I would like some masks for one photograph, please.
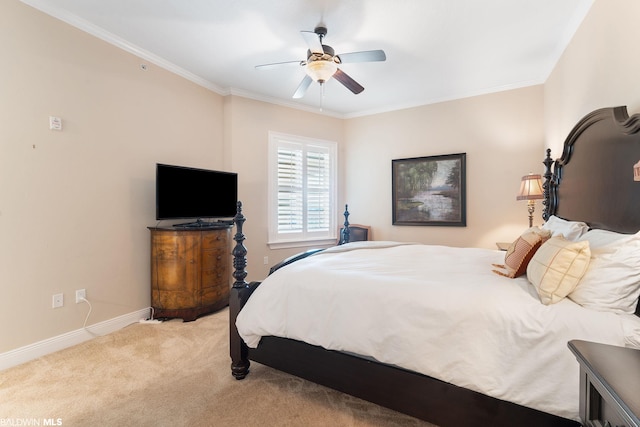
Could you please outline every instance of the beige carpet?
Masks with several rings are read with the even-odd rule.
[[[227,309],[188,323],[177,320],[156,324],[135,324],[113,333],[4,371],[0,371],[0,421],[7,425],[24,425],[28,422],[64,426],[372,426],[431,426],[418,420],[254,363],[250,375],[242,381],[234,380],[230,373],[228,350],[228,313]]]

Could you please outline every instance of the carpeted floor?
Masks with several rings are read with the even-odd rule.
[[[177,320],[156,324],[135,324],[113,333],[4,371],[0,371],[0,422],[8,425],[127,426],[432,426],[427,423],[254,363],[250,374],[245,380],[237,381],[230,374],[228,350],[228,309],[187,323]]]

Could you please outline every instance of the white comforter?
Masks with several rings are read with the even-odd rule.
[[[326,348],[367,356],[495,397],[568,418],[578,419],[579,364],[567,347],[568,340],[581,339],[621,346],[625,345],[625,331],[640,330],[637,316],[598,312],[583,308],[567,299],[550,306],[543,305],[525,276],[513,280],[493,273],[491,264],[503,262],[504,252],[481,249],[378,242],[357,242],[329,249],[283,268],[268,277],[254,293],[240,313],[236,323],[240,334],[249,347],[257,347],[261,337],[270,335],[295,339]]]

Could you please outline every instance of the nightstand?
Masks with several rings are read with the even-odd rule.
[[[504,251],[509,250],[507,249],[511,246],[512,242],[496,242],[496,246],[497,246],[499,250]]]
[[[577,340],[573,340],[568,343],[568,347],[576,357],[580,365],[580,416],[584,425],[590,427],[640,427],[640,350]]]

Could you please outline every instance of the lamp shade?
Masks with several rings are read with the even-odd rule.
[[[537,174],[529,174],[522,177],[520,188],[517,196],[517,200],[530,200],[543,199],[543,190],[542,186],[541,175]]]

